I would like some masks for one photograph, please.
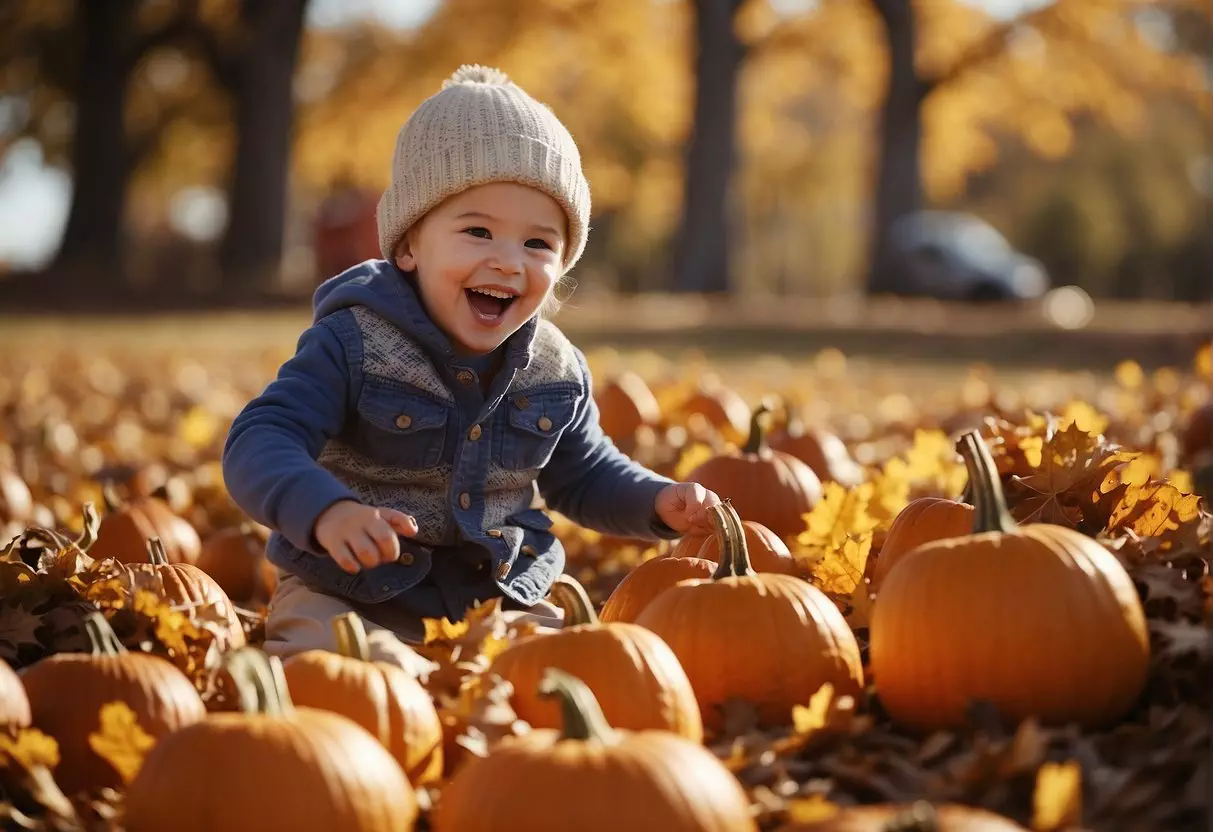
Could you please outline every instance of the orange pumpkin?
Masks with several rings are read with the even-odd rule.
[[[90,551],[91,556],[98,559],[111,558],[125,563],[142,561],[145,556],[147,539],[157,538],[162,541],[167,559],[173,563],[195,563],[201,550],[201,540],[189,522],[176,515],[162,499],[155,497],[137,497],[124,504],[109,486],[103,490],[107,512],[101,523],[97,538]]]
[[[852,458],[846,446],[838,436],[826,430],[807,427],[797,412],[787,407],[788,416],[782,429],[772,432],[769,442],[772,449],[792,455],[808,465],[821,481],[834,481],[846,487],[854,487],[864,481],[863,468]]]
[[[684,557],[672,554],[653,558],[639,564],[622,579],[605,602],[599,616],[603,622],[634,622],[641,611],[655,598],[670,587],[686,579],[710,577],[718,568],[715,562],[697,557]]]
[[[803,515],[811,511],[823,495],[820,480],[810,467],[795,457],[769,448],[766,442],[762,420],[768,411],[764,404],[755,410],[751,422],[749,439],[739,453],[716,456],[704,462],[687,475],[686,479],[701,484],[721,497],[731,500],[739,514],[766,527],[780,537],[785,538],[803,531],[805,526]]]
[[[595,391],[594,397],[599,410],[599,421],[603,431],[617,444],[624,445],[634,442],[636,432],[643,427],[655,427],[660,423],[662,415],[658,401],[648,386],[641,377],[630,371],[623,371]]]
[[[552,598],[565,610],[565,628],[549,635],[534,636],[511,644],[497,656],[489,670],[513,685],[512,703],[517,716],[537,728],[554,728],[560,726],[560,710],[554,703],[537,695],[539,683],[546,669],[554,666],[578,677],[592,690],[611,724],[628,730],[663,729],[701,743],[704,734],[700,714],[689,680],[671,649],[651,631],[630,622],[601,623],[584,589],[571,576],[559,576],[551,591]]]
[[[898,514],[889,528],[869,575],[872,591],[877,590],[893,566],[912,550],[925,543],[968,534],[973,528],[973,506],[967,503],[936,497],[922,497],[907,504]]]
[[[25,690],[18,675],[5,660],[0,659],[0,730],[10,727],[28,727],[32,720],[30,704]]]
[[[161,739],[150,751],[126,792],[123,828],[130,832],[210,832],[260,832],[271,828],[299,832],[393,832],[413,829],[418,815],[417,797],[406,776],[388,751],[361,726],[341,714],[293,705],[282,677],[281,662],[247,646],[227,656],[227,670],[239,688],[244,712],[218,713]]]
[[[438,782],[443,772],[443,733],[438,714],[429,693],[402,668],[387,663],[372,661],[364,625],[356,613],[351,612],[334,618],[332,624],[337,639],[338,653],[321,650],[310,650],[292,656],[282,664],[291,699],[298,705],[332,711],[348,717],[370,732],[394,757],[414,785]]]
[[[229,597],[241,602],[266,602],[271,596],[276,581],[275,572],[265,557],[265,540],[249,523],[238,527],[223,529],[210,536],[203,542],[196,565],[213,578],[222,587]]]
[[[750,565],[745,536],[736,511],[727,502],[710,509],[722,548],[721,564],[711,579],[685,580],[661,593],[641,611],[635,622],[657,633],[674,651],[691,681],[707,730],[718,731],[723,723],[720,708],[733,696],[753,702],[763,725],[781,725],[790,722],[793,706],[806,703],[824,683],[831,683],[837,695],[857,695],[863,688],[863,671],[857,641],[836,605],[810,583],[789,575],[756,573]]]
[[[678,407],[684,421],[693,415],[699,415],[728,441],[738,442],[745,437],[750,418],[750,412],[745,402],[738,393],[714,379],[708,379]]]
[[[244,646],[246,638],[242,624],[229,597],[212,577],[192,564],[170,562],[162,542],[155,537],[146,542],[147,561],[142,563],[127,562],[117,576],[128,593],[132,595],[139,589],[151,589],[173,606],[184,606],[194,609],[211,606],[219,623],[216,634],[219,647],[224,651]]]
[[[54,738],[60,748],[60,762],[54,773],[57,784],[69,795],[80,790],[122,786],[122,780],[112,765],[93,751],[88,737],[99,730],[100,708],[109,702],[122,701],[132,709],[142,730],[156,739],[201,720],[207,715],[203,704],[191,681],[175,666],[159,656],[126,650],[100,611],[86,615],[83,625],[92,647],[91,653],[55,653],[24,669],[20,675],[31,706],[33,726]]]
[[[777,832],[883,832],[925,830],[936,832],[1027,832],[1023,827],[1006,818],[981,809],[959,804],[943,804],[936,807],[924,801],[911,804],[878,804],[841,808],[833,816],[814,822],[788,823],[778,828]]]
[[[1033,716],[1046,724],[1106,725],[1123,715],[1134,703],[1146,683],[1151,648],[1144,615],[1133,581],[1111,552],[1097,542],[1069,528],[1043,523],[1018,527],[1007,509],[996,466],[978,431],[963,435],[958,446],[967,466],[975,504],[973,533],[925,544],[907,554],[885,577],[870,625],[870,663],[882,705],[895,721],[921,731],[954,728],[966,724],[966,708],[973,699],[989,700],[1009,723]]]
[[[559,697],[563,719],[561,731],[544,729],[501,741],[486,757],[471,757],[444,789],[431,819],[433,832],[481,832],[491,817],[499,828],[524,828],[530,832],[616,832],[620,830],[661,830],[665,832],[756,832],[757,826],[750,813],[749,802],[738,781],[710,751],[684,737],[662,730],[632,732],[611,728],[588,687],[564,671],[552,667],[544,676],[539,695]],[[533,785],[540,784],[550,797],[537,807]]]
[[[755,571],[762,573],[793,574],[796,570],[796,563],[784,541],[772,531],[758,523],[746,520],[742,524],[751,565]],[[716,534],[706,536],[697,556],[702,559],[716,562],[721,559],[719,538]]]

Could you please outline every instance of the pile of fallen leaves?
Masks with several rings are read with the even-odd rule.
[[[1089,374],[1036,374],[1004,379],[987,366],[925,377],[859,364],[832,350],[800,363],[767,358],[729,369],[690,355],[674,362],[651,355],[591,355],[600,377],[624,365],[642,374],[659,400],[664,421],[637,434],[628,451],[661,473],[677,477],[740,439],[682,404],[705,384],[727,384],[750,404],[774,393],[841,438],[865,475],[855,488],[829,483],[800,535],[788,541],[801,573],[837,602],[864,648],[874,598],[866,581],[890,524],[907,502],[921,496],[962,497],[967,477],[951,437],[962,428],[980,426],[994,456],[1016,520],[1067,525],[1104,543],[1134,577],[1148,616],[1154,652],[1148,686],[1132,713],[1103,732],[1043,727],[1031,719],[1008,731],[984,703],[975,702],[967,730],[915,736],[891,724],[871,686],[861,697],[837,696],[827,685],[795,711],[793,725],[761,731],[749,702],[729,702],[723,732],[708,743],[747,789],[762,827],[827,817],[841,805],[920,800],[986,807],[1032,829],[1167,830],[1205,828],[1209,822],[1210,714],[1213,707],[1213,580],[1208,573],[1213,519],[1180,458],[1178,431],[1211,394],[1208,349],[1190,370],[1122,365],[1111,379]],[[106,485],[125,497],[152,494],[207,538],[248,521],[225,493],[217,462],[227,426],[246,400],[259,391],[285,356],[279,351],[237,361],[232,356],[63,350],[53,355],[0,355],[0,658],[18,670],[54,653],[84,650],[83,618],[99,609],[127,648],[162,655],[190,677],[210,710],[235,708],[222,671],[221,622],[213,608],[170,605],[151,583],[132,589],[121,578],[122,565],[87,553]],[[484,755],[498,739],[530,730],[513,712],[510,686],[486,673],[494,657],[529,625],[507,626],[497,603],[489,603],[458,623],[430,621],[413,671],[432,694],[444,725],[448,770],[466,755]],[[59,752],[53,740],[33,729],[0,732],[0,818],[8,829],[121,829],[121,791],[63,795],[53,781]],[[630,568],[664,550],[644,542],[609,538],[555,517],[572,573],[599,605]],[[151,743],[128,707],[113,702],[101,710],[91,744],[129,783]],[[265,598],[236,598],[250,644],[260,640]],[[439,795],[440,786],[420,791],[423,809]]]

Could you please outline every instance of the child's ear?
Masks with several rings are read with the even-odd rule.
[[[398,243],[395,250],[395,262],[399,269],[404,272],[411,272],[416,270],[416,259],[412,252],[413,247],[410,238],[411,234],[406,234]]]

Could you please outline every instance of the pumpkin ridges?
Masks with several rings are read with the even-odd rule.
[[[717,569],[717,562],[694,557],[669,557],[653,558],[640,564],[625,576],[608,598],[598,615],[603,622],[633,622],[643,609],[659,594],[681,580],[708,577]]]
[[[938,497],[923,497],[912,501],[899,512],[890,527],[869,576],[873,591],[879,588],[894,565],[915,548],[925,543],[950,537],[962,536],[971,533],[974,520],[974,508],[969,504]]]

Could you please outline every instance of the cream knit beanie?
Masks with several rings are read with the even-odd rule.
[[[438,203],[469,187],[495,182],[516,182],[537,188],[552,196],[568,215],[568,238],[563,267],[569,271],[583,253],[588,233],[591,194],[581,168],[579,151],[570,133],[548,107],[531,97],[499,70],[477,65],[463,65],[444,83],[442,89],[420,104],[400,130],[393,160],[392,181],[378,203],[377,217],[379,241],[384,259],[393,260],[396,246],[409,228]]]

